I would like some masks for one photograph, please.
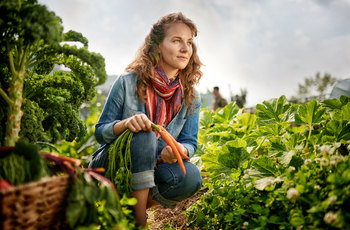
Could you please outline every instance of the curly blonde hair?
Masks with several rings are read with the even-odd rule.
[[[187,18],[180,12],[178,13],[171,13],[160,18],[152,27],[149,34],[147,35],[143,44],[139,49],[136,58],[126,67],[126,71],[133,71],[137,74],[138,78],[136,85],[136,93],[141,101],[146,102],[146,91],[147,87],[150,83],[150,80],[154,78],[154,70],[158,65],[161,59],[161,55],[159,49],[159,45],[164,40],[168,28],[171,23],[184,23],[191,29],[193,37],[196,37],[198,31],[196,25],[191,20]],[[199,83],[199,81],[203,74],[200,69],[203,64],[201,62],[197,53],[197,47],[194,42],[192,45],[193,53],[187,66],[181,71],[181,80],[184,90],[186,103],[189,107],[193,106],[192,98],[195,98],[195,90],[194,85]]]

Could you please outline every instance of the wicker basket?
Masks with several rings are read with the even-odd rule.
[[[38,229],[42,230],[49,229],[66,229],[68,228],[65,215],[68,203],[67,199],[70,179],[69,175],[63,175],[44,178],[39,181],[26,184],[0,191],[1,215],[1,230],[12,230],[16,229],[27,230]]]

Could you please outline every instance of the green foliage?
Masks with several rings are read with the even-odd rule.
[[[315,123],[316,125],[322,121],[322,117],[324,114],[325,110],[317,101],[313,100],[314,101],[311,101],[305,105],[300,105],[299,109],[298,114],[295,115],[295,123],[298,124],[307,124],[311,129]]]
[[[77,174],[77,180],[73,182],[72,186],[70,189],[68,200],[68,206],[66,214],[68,223],[71,228],[74,229],[78,226],[85,226],[96,225],[108,230],[119,222],[126,220],[121,207],[118,194],[110,186],[106,181],[100,181],[94,180],[92,176],[85,172],[81,172]]]
[[[209,192],[203,196],[200,200],[186,211],[188,222],[203,229],[348,229],[350,212],[348,202],[350,193],[346,192],[350,185],[348,176],[350,141],[349,102],[349,97],[341,97],[341,101],[327,100],[323,102],[311,101],[304,105],[289,104],[284,96],[264,102],[256,106],[257,110],[256,115],[236,113],[228,119],[222,119],[215,123],[213,118],[217,116],[216,112],[201,110],[199,138],[201,146],[200,153],[204,170],[211,174],[206,186]],[[220,117],[228,117],[228,111],[234,111],[233,107],[220,110]],[[209,122],[201,119],[209,119]]]
[[[88,47],[88,39],[85,37],[80,33],[78,33],[74,31],[70,30],[70,31],[64,34],[64,39],[62,40],[67,41],[80,42],[85,46],[83,47]]]
[[[92,157],[91,155],[97,150],[100,145],[96,140],[94,134],[95,126],[98,121],[101,111],[101,106],[104,101],[104,97],[102,95],[98,95],[92,100],[88,103],[83,103],[83,106],[81,107],[80,116],[83,117],[84,123],[86,126],[87,133],[82,140],[78,142],[74,140],[75,141],[69,142],[64,140],[56,143],[53,145],[43,141],[39,143],[42,149],[49,152],[56,152],[62,155],[66,156],[81,159],[83,168],[87,168],[90,161]]]
[[[1,106],[0,113],[1,124],[7,124],[6,130],[2,126],[0,142],[13,147],[19,136],[34,143],[44,135],[39,135],[40,130],[50,137],[52,143],[61,140],[73,141],[82,139],[86,133],[86,128],[80,118],[78,110],[84,101],[90,101],[96,94],[96,86],[104,83],[107,77],[105,70],[104,58],[99,54],[88,51],[88,40],[80,33],[72,31],[63,34],[63,29],[61,19],[43,5],[37,4],[37,1],[28,1],[22,0],[16,1],[0,0],[0,10],[2,17],[0,21],[1,32],[0,37],[0,56],[1,62],[0,77],[0,103],[7,106]],[[52,72],[54,64],[63,65],[71,69],[70,73],[59,71]],[[67,41],[83,43],[84,47],[78,48],[74,45],[62,44]],[[38,127],[35,133],[30,132],[33,127]],[[23,115],[27,119],[22,119]],[[27,105],[22,106],[23,102]]]
[[[44,120],[44,112],[42,108],[34,101],[26,100],[23,104],[23,109],[22,107],[23,112],[22,123],[22,130],[20,134],[21,139],[29,142],[34,143],[41,137],[43,132],[44,132],[44,129],[42,125],[42,121]],[[32,120],[35,119],[34,121]]]
[[[0,0],[0,48],[0,139],[1,145],[14,146],[13,153],[0,159],[0,177],[6,179],[15,185],[37,180],[46,176],[51,176],[54,171],[42,158],[38,146],[23,141],[42,144],[58,149],[52,144],[61,141],[75,141],[74,144],[83,139],[88,131],[90,136],[85,144],[80,146],[76,152],[80,154],[90,146],[93,129],[90,125],[88,130],[80,115],[79,110],[83,103],[92,100],[96,94],[96,86],[105,83],[106,77],[104,58],[99,54],[88,51],[88,40],[82,34],[72,31],[64,33],[61,19],[35,0]],[[71,186],[68,199],[67,220],[70,228],[91,229],[137,229],[130,217],[130,210],[120,205],[135,205],[135,200],[125,199],[119,200],[118,195],[106,181],[92,179],[102,177],[94,172],[76,168],[74,182]],[[70,69],[70,72],[58,71],[52,72],[54,65],[62,65]],[[78,48],[74,45],[65,44],[65,42],[77,42],[82,43],[84,47]]]
[[[109,150],[109,161],[108,168],[106,173],[106,177],[112,181],[116,187],[118,192],[129,197],[131,196],[133,179],[131,171],[131,159],[130,146],[133,133],[130,129],[126,129],[110,147]]]
[[[84,88],[81,82],[75,80],[75,76],[71,73],[65,73],[62,71],[55,71],[53,75],[42,75],[30,74],[25,80],[25,87],[24,96],[29,101],[31,100],[37,104],[39,108],[45,111],[45,119],[41,122],[37,122],[37,125],[42,125],[42,129],[52,136],[52,142],[56,142],[59,138],[62,138],[72,142],[76,137],[78,141],[86,135],[84,125],[79,116],[79,108],[85,98],[84,95]]]
[[[74,171],[68,194],[68,206],[66,211],[67,221],[71,229],[75,229],[85,227],[88,229],[108,229],[120,227],[122,229],[137,229],[128,206],[136,204],[136,199],[120,198],[111,182],[107,179],[98,174],[91,169],[84,170],[80,168],[76,167]],[[0,162],[0,179],[5,179],[15,186],[39,180],[44,177],[48,177],[57,173],[56,170],[49,161],[43,159],[43,155],[39,153],[39,146],[19,140],[14,148],[10,147],[1,147]],[[62,162],[57,158],[55,162],[56,167],[62,167]]]
[[[10,153],[6,155],[2,151],[0,157],[0,178],[8,181],[15,186],[38,180],[44,177],[52,175],[49,165],[43,158],[39,152],[39,148],[37,145],[28,143],[21,140],[16,143],[16,145]]]
[[[265,125],[290,121],[294,118],[293,117],[290,113],[294,114],[293,110],[289,111],[289,109],[294,106],[288,103],[287,104],[287,99],[284,95],[277,99],[271,99],[267,101],[265,101],[261,104],[256,105],[256,109],[257,123],[260,125]]]

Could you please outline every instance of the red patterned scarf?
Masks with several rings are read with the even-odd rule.
[[[180,79],[180,72],[174,80],[170,82],[165,74],[163,69],[159,66],[160,67],[155,68],[155,79],[151,80],[151,84],[147,89],[147,101],[146,105],[149,115],[150,120],[154,123],[166,127],[177,113],[181,106],[181,101],[183,93],[183,88]]]

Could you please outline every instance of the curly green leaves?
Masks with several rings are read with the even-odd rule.
[[[96,87],[99,83],[94,74],[94,72],[91,66],[82,64],[82,61],[75,57],[65,57],[67,58],[62,59],[62,63],[67,67],[71,69],[74,74],[75,78],[75,81],[79,82],[84,88],[84,92],[82,96],[84,101],[90,101],[96,94]]]
[[[35,143],[42,135],[42,133],[44,130],[42,124],[43,119],[44,121],[44,113],[43,109],[41,109],[37,103],[29,100],[27,100],[23,103],[22,108],[24,114],[21,121],[22,126],[21,124],[20,138],[31,143]]]
[[[60,60],[63,60],[63,64],[65,64],[64,60],[67,59],[67,57],[72,56],[79,58],[81,63],[82,64],[86,63],[91,66],[94,71],[95,74],[98,79],[97,85],[99,85],[103,84],[106,80],[108,76],[105,70],[105,64],[104,60],[106,60],[100,54],[92,52],[90,52],[85,48],[78,48],[75,46],[70,46],[66,44],[62,46],[58,45],[58,44],[53,47],[53,49],[56,53],[64,55],[62,56],[64,57]]]
[[[42,58],[45,56],[59,64],[63,64],[72,70],[71,72],[57,71],[53,72],[52,75],[39,75],[32,73],[26,78],[25,85],[25,90],[24,94],[25,98],[36,101],[46,112],[46,117],[43,124],[46,132],[51,134],[52,142],[64,138],[69,141],[74,140],[74,135],[78,135],[76,141],[82,138],[86,131],[80,117],[78,115],[78,110],[83,102],[91,100],[96,94],[96,85],[106,80],[107,76],[104,67],[104,58],[98,54],[91,53],[84,48],[77,49],[76,45],[71,47],[67,45],[61,46],[57,44],[41,51],[43,55]],[[64,111],[60,111],[65,108],[72,112]],[[95,72],[100,81],[99,83],[95,76]],[[56,53],[64,53],[62,56]],[[34,69],[36,72],[37,65]]]
[[[74,74],[61,71],[56,71],[51,75],[44,75],[30,74],[25,80],[25,87],[24,96],[27,101],[31,101],[39,106],[39,108],[44,111],[44,119],[37,119],[37,117],[33,115],[31,111],[24,111],[25,113],[24,117],[28,117],[31,119],[25,119],[22,125],[23,127],[21,132],[25,133],[24,137],[35,141],[40,137],[36,136],[36,140],[27,128],[34,126],[41,126],[41,121],[45,132],[51,137],[51,142],[53,143],[58,140],[63,139],[70,141],[74,140],[78,141],[83,138],[86,133],[86,128],[79,115],[79,109],[82,103],[86,100],[85,91],[82,83],[76,78]]]
[[[28,99],[34,100],[41,103],[40,107],[45,107],[60,106],[58,101],[56,101],[55,97],[59,97],[63,98],[57,100],[64,100],[64,103],[68,103],[73,105],[74,107],[78,107],[85,101],[87,101],[87,97],[85,97],[85,90],[82,83],[76,79],[75,75],[71,73],[67,73],[63,71],[56,71],[51,75],[38,75],[34,74],[29,76],[25,79],[25,92],[24,96]]]
[[[86,125],[81,121],[78,109],[74,108],[69,104],[63,104],[63,107],[58,108],[52,110],[48,109],[47,112],[48,114],[43,122],[43,126],[45,130],[50,134],[51,138],[50,142],[54,143],[60,139],[64,139],[70,141],[76,140],[78,143],[86,134]]]
[[[47,10],[46,6],[42,5],[33,5],[31,6],[22,7],[19,13],[21,19],[21,28],[22,30],[20,35],[24,35],[23,36],[25,43],[29,44],[33,44],[39,42],[40,40],[44,40],[45,44],[53,44],[61,41],[62,39],[63,26],[60,24],[62,23],[60,18],[56,16],[54,12],[51,12]]]
[[[47,10],[46,6],[37,4],[36,1],[10,1],[2,0],[0,6],[1,17],[0,26],[2,32],[0,42],[6,41],[13,51],[14,49],[19,54],[22,50],[30,48],[30,46],[35,45],[40,41],[44,41],[47,45],[56,43],[61,41],[62,39],[63,26],[61,24],[61,19],[55,15],[55,13]]]
[[[88,40],[79,33],[71,31],[64,34],[61,19],[43,5],[39,4],[34,0],[22,0],[16,1],[0,0],[0,30],[2,31],[0,35],[1,59],[5,58],[4,63],[9,63],[6,67],[11,74],[9,85],[5,90],[1,85],[0,94],[8,104],[7,127],[5,140],[7,145],[13,146],[18,138],[18,133],[21,128],[21,121],[22,113],[21,108],[23,99],[35,101],[45,112],[43,124],[45,131],[51,133],[54,141],[64,136],[68,140],[73,140],[75,134],[80,138],[85,133],[83,124],[78,114],[78,110],[82,102],[91,100],[96,94],[95,89],[98,84],[103,84],[107,78],[104,59],[100,54],[92,53],[87,50]],[[51,80],[49,75],[45,75],[51,72],[54,64],[63,64],[71,69],[73,73],[68,77],[60,77],[54,74]],[[38,74],[44,74],[46,81],[32,83],[27,81],[24,90],[24,96],[22,98],[24,79],[28,78],[28,69]],[[27,136],[26,127],[38,127],[39,123],[33,114],[34,110],[28,111],[27,117],[32,117],[32,123],[28,118],[21,132]],[[75,46],[62,45],[58,44],[64,41],[71,41],[80,42],[85,46],[79,49]],[[33,136],[27,139],[35,140]],[[47,83],[52,80],[52,84]]]
[[[21,128],[21,120],[23,113],[21,110],[23,98],[23,89],[24,79],[27,75],[26,70],[27,65],[33,62],[32,57],[36,50],[32,47],[37,47],[37,44],[42,43],[46,45],[50,45],[61,41],[63,28],[61,24],[61,19],[52,12],[48,11],[46,6],[37,4],[35,1],[18,1],[10,4],[8,1],[1,1],[0,7],[1,17],[0,25],[1,33],[0,45],[3,47],[3,53],[7,56],[9,65],[8,66],[12,76],[9,82],[9,90],[1,88],[1,96],[5,99],[8,104],[7,124],[5,140],[5,145],[10,146],[14,146],[19,137],[18,133]],[[5,92],[8,91],[8,96]]]
[[[35,66],[35,72],[40,75],[43,74],[49,74],[54,68],[55,64],[52,59],[48,59],[50,58],[43,60]]]
[[[85,46],[83,47],[88,47],[88,39],[82,35],[82,34],[72,30],[68,31],[68,32],[63,34],[63,41],[69,41],[80,42]]]

